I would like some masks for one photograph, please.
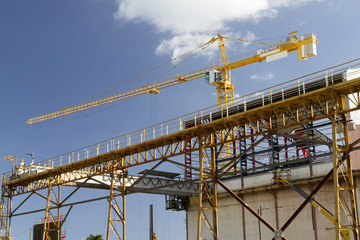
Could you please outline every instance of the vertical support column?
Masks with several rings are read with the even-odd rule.
[[[203,221],[204,221],[210,232],[214,240],[218,240],[218,222],[217,199],[217,185],[216,160],[215,162],[216,156],[215,141],[215,137],[212,132],[210,135],[210,157],[205,148],[205,142],[203,136],[200,137],[199,156],[199,191],[198,196],[199,200],[198,213],[197,239],[201,240],[201,226]],[[212,222],[207,215],[211,210]],[[204,167],[205,157],[207,165],[208,166]],[[207,203],[203,202],[207,199]]]
[[[271,134],[269,137],[269,146],[271,150],[270,159],[270,164],[280,163],[279,162],[280,157],[279,142],[277,134]],[[274,169],[276,169],[275,167]]]
[[[202,218],[203,204],[202,200],[203,202],[202,196],[203,198],[203,180],[204,176],[203,167],[204,159],[203,155],[204,149],[204,143],[202,139],[199,139],[199,182],[199,188],[198,197],[199,201],[198,210],[198,214],[197,233],[197,240],[201,240],[201,226]]]
[[[191,151],[190,151],[192,147],[192,140],[191,138],[189,139],[184,141],[185,143],[184,151],[185,149],[186,153],[184,154],[185,170],[185,179],[187,180],[191,180],[192,178],[192,168],[191,170],[192,160]]]
[[[110,228],[114,228],[111,218],[111,211],[113,206],[114,192],[115,170],[115,168],[113,167],[111,168],[110,177],[110,182],[111,180],[110,187],[109,205],[108,214],[108,220],[106,232],[106,240],[109,240],[110,236]]]
[[[332,121],[333,161],[334,194],[335,214],[334,212],[335,221],[336,239],[339,240],[343,232],[352,230],[354,239],[358,239],[359,235],[358,232],[358,223],[355,199],[355,191],[350,158],[350,150],[348,134],[347,115],[342,111],[346,110],[345,96],[339,96],[333,101],[334,111]],[[347,223],[340,223],[341,216],[343,220],[347,219]],[[339,147],[338,142],[341,142],[341,147]]]
[[[149,231],[150,235],[149,233],[149,240],[153,240],[153,232],[154,234],[153,229],[153,206],[154,205],[150,204],[150,212],[149,216],[150,214],[149,221],[150,222],[149,226],[150,224],[149,229],[150,227]]]
[[[355,188],[351,162],[350,155],[349,136],[348,132],[349,130],[348,128],[347,117],[344,113],[343,118],[344,133],[345,143],[345,151],[344,153],[346,157],[346,170],[344,179],[348,184],[349,185],[344,187],[343,191],[347,191],[350,197],[350,201],[351,209],[349,213],[347,214],[352,220],[352,225],[351,227],[353,232],[354,238],[355,239],[359,239],[358,223],[357,212],[356,203]],[[342,104],[343,108],[346,108],[345,96],[342,99]],[[345,230],[343,226],[341,227]]]
[[[61,240],[61,221],[62,221],[60,213],[61,199],[61,187],[62,186],[58,185],[58,194],[57,201],[58,199],[57,204],[57,212],[58,216],[57,221],[56,227],[57,225],[57,231],[58,239],[56,240]]]
[[[60,240],[61,238],[61,226],[62,221],[60,213],[61,203],[61,187],[62,186],[58,185],[58,190],[57,194],[54,190],[54,183],[52,178],[48,178],[48,192],[46,202],[45,215],[44,219],[43,236],[42,240]],[[53,213],[51,211],[52,208],[56,208],[57,210],[57,217],[54,217]],[[56,205],[52,207],[52,205]]]
[[[256,166],[255,161],[255,147],[253,147],[251,151],[252,153],[252,168],[254,169],[253,172],[257,171],[255,169]],[[251,127],[251,147],[255,142],[255,136],[253,136],[254,132],[254,131]]]
[[[309,161],[310,175],[312,178],[313,174],[313,163],[312,163],[315,159],[315,158],[313,159],[311,158],[315,156],[315,145],[308,141],[307,144],[307,152],[308,152],[306,157],[309,157]],[[307,139],[309,140],[313,140],[315,135],[315,132],[312,120],[311,122],[307,123],[306,124],[306,131]]]
[[[339,187],[338,168],[338,155],[337,134],[337,127],[336,120],[337,122],[336,115],[337,113],[335,112],[332,118],[332,138],[333,144],[332,145],[333,151],[333,173],[334,201],[334,208],[335,228],[335,232],[336,240],[340,240],[341,239],[340,234],[340,224],[339,197],[339,192],[338,190],[340,186]]]
[[[247,162],[247,154],[245,154],[241,156],[240,161],[240,170],[246,170],[248,169]],[[244,139],[240,139],[239,142],[240,154],[244,153],[247,149],[246,142],[246,138],[242,138]],[[242,172],[241,175],[244,176],[248,174],[248,172],[246,171],[244,172]]]
[[[0,220],[0,239],[5,240],[9,240],[12,238],[10,237],[11,231],[11,219],[12,199],[12,190],[11,188],[6,186],[2,186],[1,198],[0,207],[0,215],[1,213]],[[4,176],[3,174],[2,182],[4,183]]]
[[[111,180],[109,201],[108,218],[106,240],[109,240],[110,236],[110,227],[118,240],[125,240],[126,233],[125,228],[126,230],[125,219],[125,208],[126,200],[125,202],[126,188],[126,170],[124,167],[125,162],[123,158],[122,158],[120,163],[122,171],[119,175],[117,175],[116,166],[112,166],[110,173]],[[122,238],[116,228],[116,223],[122,223]],[[122,204],[120,205],[115,197],[122,196]],[[113,191],[117,188],[121,192],[120,194]],[[118,187],[114,185],[117,182],[121,185]],[[112,217],[112,209],[114,213]]]
[[[211,163],[210,161],[211,165],[210,171],[211,170],[212,190],[212,199],[210,203],[212,205],[213,217],[213,230],[214,230],[213,234],[213,238],[214,240],[218,240],[219,239],[218,232],[218,215],[217,188],[217,171],[216,160],[215,155],[216,157],[215,140],[215,136],[212,132],[211,137]]]
[[[127,170],[125,167],[125,160],[123,157],[121,160],[121,169],[123,169],[122,180],[122,216],[121,220],[123,228],[123,236],[122,240],[125,240],[126,238],[126,220],[125,222],[126,216],[126,184]]]
[[[113,167],[112,167],[110,175],[111,182],[110,187],[110,194],[109,198],[108,215],[107,229],[106,240],[109,240],[110,232],[110,228],[112,224],[111,219],[112,205],[113,201],[112,201],[114,197],[114,190],[113,192],[114,184],[114,171],[115,171]]]

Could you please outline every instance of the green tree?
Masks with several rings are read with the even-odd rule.
[[[89,237],[86,238],[86,240],[103,240],[102,235],[99,234],[95,236],[91,234],[90,233]]]

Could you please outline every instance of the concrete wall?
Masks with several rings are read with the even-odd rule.
[[[243,239],[271,239],[275,236],[268,228],[257,220],[250,212],[245,209],[233,198],[226,194],[220,192],[224,192],[219,186],[218,208],[219,230],[219,235],[221,240]],[[261,215],[275,228],[281,228],[301,204],[305,200],[298,193],[291,189],[286,187],[282,187],[278,189],[248,193],[244,194],[242,197],[245,202],[256,211],[261,211]],[[316,239],[335,239],[335,231],[334,226],[330,220],[309,205],[304,209],[284,232],[284,236],[291,240]],[[315,199],[319,202],[331,212],[334,212],[334,204],[333,183],[330,179],[316,195]],[[197,235],[197,220],[198,212],[197,205],[198,201],[197,198],[192,198],[191,203],[187,211],[188,215],[188,232],[189,240],[195,240]],[[241,188],[241,179],[223,182],[233,190]],[[210,232],[203,221],[201,231],[202,239],[213,239]],[[318,183],[311,183],[299,186],[305,192],[310,193],[312,188],[316,187]],[[265,183],[267,178],[266,174],[263,176],[257,176],[260,181],[254,184],[260,186]],[[318,165],[318,172],[321,168],[326,173],[330,167],[331,163]],[[303,175],[304,167],[293,171],[300,173],[297,175]],[[355,176],[356,184],[359,187],[359,178]],[[210,221],[212,221],[211,212],[207,212]],[[342,222],[346,224],[345,216],[342,216]],[[356,194],[358,195],[359,188],[356,187]],[[245,224],[242,223],[245,218]]]
[[[360,169],[360,150],[356,150],[351,152],[352,167],[355,171],[356,170]],[[351,131],[349,131],[349,140],[350,144],[355,141],[355,140],[360,139],[360,125],[356,125],[355,130]],[[356,147],[360,146],[360,144],[357,144]]]
[[[242,240],[267,239],[271,239],[275,236],[266,226],[261,223],[248,211],[241,206],[235,199],[230,196],[219,186],[218,189],[218,208],[219,230],[219,239],[223,240],[244,239]],[[282,187],[277,189],[247,193],[241,196],[244,201],[256,211],[261,211],[261,215],[273,226],[278,229],[285,223],[301,204],[305,200],[298,193],[291,189],[286,187]],[[333,223],[309,204],[304,209],[284,232],[284,236],[291,240],[301,240],[306,239],[311,240],[324,239],[328,240],[335,239],[335,229]],[[223,182],[232,190],[238,192],[242,189],[258,188],[264,186],[271,186],[271,182],[273,177],[272,173],[249,176],[242,179],[238,179]],[[188,220],[188,240],[194,240],[197,238],[198,199],[195,197],[190,200],[187,212]],[[329,180],[315,196],[315,199],[331,212],[334,212],[333,180]],[[308,166],[291,169],[291,180],[308,179],[312,178]],[[327,174],[332,168],[332,162],[313,165],[312,177],[323,176]],[[360,170],[360,150],[351,152],[351,160],[353,170]],[[360,125],[356,125],[355,130],[349,132],[349,142],[351,143],[360,138]],[[211,234],[204,222],[202,223],[201,235],[203,240],[208,239],[213,239]],[[356,199],[356,204],[359,205],[359,195],[360,177],[355,175]],[[318,183],[308,183],[300,186],[306,193],[310,193],[312,188],[316,187]],[[347,221],[345,216],[341,216],[341,222],[346,225]],[[206,214],[209,219],[212,223],[211,211]]]

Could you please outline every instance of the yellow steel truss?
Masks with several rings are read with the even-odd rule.
[[[210,139],[206,142],[210,142],[210,145],[205,145],[205,140],[203,138],[200,143],[199,156],[200,169],[199,176],[199,189],[198,198],[199,202],[198,215],[197,238],[199,240],[201,240],[201,228],[203,221],[209,229],[214,240],[219,240],[218,231],[217,192],[217,175],[216,170],[215,147],[215,138],[214,134],[204,134],[201,136],[208,136]],[[210,151],[206,151],[206,148],[210,148]],[[207,202],[205,205],[205,200]]]
[[[60,213],[61,193],[61,185],[57,185],[58,189],[57,194],[55,191],[53,187],[52,186],[52,179],[48,179],[48,191],[46,200],[46,204],[45,215],[43,225],[44,225],[43,230],[43,235],[42,239],[45,240],[60,240],[61,238],[61,221],[60,217],[61,217]],[[50,232],[54,232],[53,231],[57,233],[57,239],[52,239],[50,235]],[[55,216],[51,210],[55,208],[57,211],[57,217]],[[51,205],[53,204],[54,206]]]
[[[358,226],[358,221],[356,212],[355,193],[355,189],[353,180],[351,163],[350,158],[350,148],[348,132],[347,114],[343,112],[346,110],[346,102],[345,97],[346,96],[334,93],[333,105],[332,128],[333,152],[333,169],[334,187],[335,219],[336,239],[338,240],[342,239],[341,233],[345,231],[352,231],[354,239],[359,239]],[[340,217],[342,212],[346,218],[341,221]],[[345,220],[348,224],[341,224]],[[340,141],[341,147],[339,144]]]
[[[11,239],[10,235],[11,231],[11,225],[12,197],[12,187],[8,188],[3,186],[2,189],[1,193],[0,212],[0,239],[3,240],[9,240]],[[5,179],[3,174],[2,180],[3,184]]]
[[[229,116],[225,115],[219,119],[173,133],[94,156],[34,174],[14,179],[8,176],[3,180],[2,187],[1,210],[1,239],[10,239],[11,219],[11,201],[12,197],[22,194],[33,192],[43,189],[48,189],[47,205],[46,210],[47,214],[45,218],[49,219],[52,207],[50,198],[53,187],[67,184],[82,179],[87,179],[96,175],[113,173],[115,165],[120,170],[124,171],[128,168],[185,154],[189,151],[199,151],[200,155],[199,180],[201,190],[199,192],[199,226],[204,222],[208,227],[214,239],[218,239],[216,178],[220,173],[222,177],[227,174],[238,174],[237,171],[227,172],[232,163],[231,161],[217,170],[215,166],[215,147],[252,136],[263,135],[285,129],[326,118],[333,118],[334,178],[335,202],[338,212],[342,209],[349,220],[354,236],[358,236],[354,191],[349,153],[351,149],[347,134],[346,113],[360,109],[360,98],[356,93],[360,91],[360,78],[347,81],[307,93],[303,93],[288,99]],[[353,95],[352,101],[356,104],[354,108],[346,108],[344,102],[348,95]],[[111,189],[109,211],[114,205],[115,194]],[[207,196],[203,197],[204,186],[209,186]],[[337,230],[338,239],[342,228],[338,223]],[[125,226],[125,215],[123,211],[123,216],[119,218]],[[337,139],[345,141],[341,146],[337,144]],[[55,208],[61,204],[55,199]],[[340,214],[335,213],[335,218],[339,219]],[[109,224],[113,219],[109,213]],[[191,147],[185,147],[190,141]],[[339,133],[344,135],[339,138]]]
[[[116,165],[112,167],[110,177],[111,177],[110,194],[108,201],[109,201],[108,211],[108,215],[107,230],[106,240],[109,240],[110,234],[110,228],[111,228],[117,240],[125,240],[126,234],[125,214],[126,202],[126,179],[125,175],[126,169],[122,171],[121,175],[116,174],[118,168]],[[119,233],[116,226],[117,223],[121,223],[122,227],[122,234]],[[119,189],[115,189],[114,183],[116,182],[121,183]],[[125,161],[122,159],[120,164],[123,166]],[[118,198],[121,198],[121,204],[119,204]],[[121,193],[116,193],[115,190],[119,191]],[[114,213],[112,217],[112,212]]]

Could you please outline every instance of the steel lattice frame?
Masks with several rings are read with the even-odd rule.
[[[334,95],[334,114],[332,118],[333,151],[333,168],[334,188],[335,216],[336,240],[341,239],[341,232],[344,230],[349,230],[353,232],[354,239],[359,239],[358,226],[358,221],[356,212],[355,191],[350,156],[351,147],[350,147],[348,131],[347,116],[344,112],[346,109],[346,103],[345,96],[339,95]],[[341,224],[340,213],[346,216],[346,224]],[[339,139],[342,144],[340,147],[338,143]],[[348,225],[349,227],[344,227]]]
[[[44,189],[48,189],[45,220],[51,218],[50,210],[55,209],[59,210],[65,200],[60,201],[60,186],[75,182],[76,180],[87,179],[97,175],[110,174],[114,182],[114,169],[125,171],[129,168],[174,157],[192,152],[199,152],[199,165],[197,169],[199,173],[199,203],[198,230],[203,222],[207,225],[214,239],[218,239],[217,199],[216,182],[222,177],[241,174],[242,170],[233,170],[233,166],[239,161],[238,157],[231,158],[222,166],[217,169],[215,158],[217,146],[257,136],[262,136],[259,142],[284,129],[291,128],[324,119],[332,119],[333,147],[333,157],[334,167],[333,172],[337,226],[336,227],[337,239],[340,239],[340,232],[343,228],[340,223],[340,210],[345,211],[348,216],[354,236],[358,236],[353,178],[349,154],[352,149],[348,139],[348,132],[346,120],[346,113],[360,109],[359,91],[360,87],[360,78],[352,80],[304,94],[242,113],[233,115],[174,133],[116,150],[80,161],[65,165],[33,175],[3,182],[2,186],[1,209],[1,234],[0,239],[10,240],[11,220],[15,212],[20,206],[12,210],[12,198],[19,195],[32,193]],[[125,197],[126,191],[124,183],[122,190],[123,204],[121,209],[116,207],[118,219],[123,223],[123,239],[125,239]],[[115,198],[114,187],[110,187],[109,203],[108,230],[115,218],[111,217],[110,211],[117,205]],[[352,96],[351,101],[355,103],[355,107],[347,109],[345,105],[345,99],[348,95]],[[339,134],[344,141],[344,145],[338,145],[336,140]],[[241,154],[249,152],[256,146],[256,142]],[[58,197],[52,189],[59,185]],[[283,232],[291,221],[280,228]],[[313,192],[313,195],[319,190],[318,186]],[[198,239],[201,239],[200,230],[198,231]],[[344,199],[350,203],[344,205]],[[52,195],[55,201],[50,200]],[[203,189],[207,190],[205,195]]]
[[[111,173],[111,177],[110,196],[108,200],[109,202],[108,216],[108,220],[106,240],[109,240],[110,232],[110,227],[118,240],[125,239],[125,233],[126,235],[125,226],[125,205],[126,201],[125,197],[126,193],[125,174],[123,171],[120,175],[116,175],[115,166]],[[116,193],[114,187],[114,181],[120,182],[120,194]],[[122,235],[120,236],[116,227],[116,223],[118,223],[119,221],[122,225]],[[121,204],[118,203],[118,198],[122,197],[121,198]],[[112,210],[114,214],[112,215]],[[123,163],[123,161],[120,162]]]

